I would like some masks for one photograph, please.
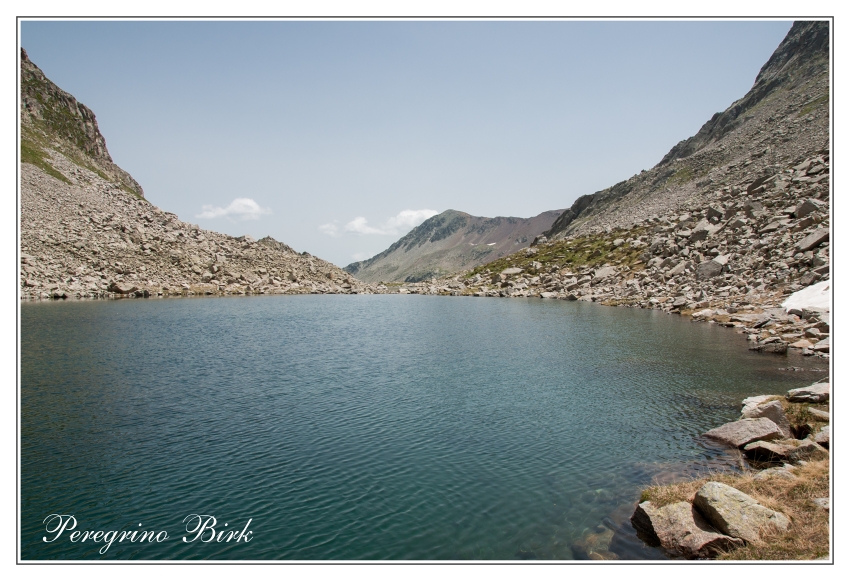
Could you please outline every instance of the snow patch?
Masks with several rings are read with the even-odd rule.
[[[831,309],[831,279],[826,280],[812,285],[792,294],[782,303],[782,307],[787,311],[791,309],[802,309],[807,308],[824,309],[828,311]]]

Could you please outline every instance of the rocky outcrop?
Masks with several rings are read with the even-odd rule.
[[[706,518],[713,525],[721,532],[731,537],[742,539],[748,542],[757,542],[760,538],[760,531],[766,527],[774,527],[785,531],[791,524],[789,519],[783,514],[767,508],[759,504],[751,497],[727,485],[717,482],[708,482],[697,493],[694,498],[693,504]]]
[[[25,50],[21,48],[21,159],[40,167],[61,181],[67,181],[67,176],[57,171],[51,158],[54,152],[59,152],[67,159],[81,168],[92,171],[105,180],[139,197],[145,197],[142,188],[129,174],[114,163],[107,149],[105,140],[99,130],[95,114],[87,107],[51,82],[37,66],[30,61]]]
[[[416,282],[440,277],[485,263],[514,252],[528,248],[538,234],[549,227],[561,211],[547,211],[531,218],[501,217],[492,218],[478,217],[453,210],[448,210],[425,221],[381,253],[367,260],[350,264],[343,269],[361,280],[370,282],[389,281]]]

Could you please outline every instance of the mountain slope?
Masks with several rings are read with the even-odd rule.
[[[546,234],[551,239],[603,231],[617,227],[627,227],[667,211],[692,206],[709,200],[711,195],[720,190],[733,194],[733,184],[774,176],[793,162],[827,149],[829,144],[829,22],[795,22],[786,37],[759,73],[751,90],[723,112],[715,114],[694,136],[677,144],[656,166],[602,191],[580,197],[555,222]]]
[[[331,293],[370,292],[369,288],[335,266],[305,253],[299,254],[286,245],[267,237],[257,242],[248,236],[239,238],[204,230],[148,203],[138,182],[112,161],[93,112],[50,81],[21,48],[21,249],[20,284],[21,298],[94,297],[125,295],[217,294],[326,292]]]
[[[343,269],[360,279],[368,282],[393,281],[415,282],[473,267],[527,247],[538,234],[549,227],[561,211],[548,211],[531,218],[501,217],[490,218],[473,216],[454,210],[448,210],[438,215],[431,217],[392,245],[385,251],[367,260],[350,264]]]

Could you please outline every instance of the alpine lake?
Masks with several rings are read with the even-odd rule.
[[[707,430],[739,417],[742,398],[805,386],[829,374],[825,361],[747,351],[745,336],[732,330],[658,312],[555,300],[387,295],[307,295],[22,303],[20,310],[20,553],[23,560],[569,560],[585,558],[596,537],[605,538],[606,559],[663,559],[665,555],[640,543],[628,521],[643,486],[713,470],[736,469],[741,459],[699,436]]]

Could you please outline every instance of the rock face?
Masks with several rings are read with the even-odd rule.
[[[783,438],[791,438],[791,426],[783,410],[781,403],[777,401],[772,401],[760,405],[743,413],[743,418],[767,418],[774,422],[780,430]]]
[[[792,389],[787,392],[787,398],[789,402],[823,403],[829,401],[829,393],[830,383],[819,383],[808,387]]]
[[[717,532],[688,502],[681,502],[657,508],[650,501],[639,504],[631,519],[639,537],[650,546],[661,546],[670,553],[690,559],[706,559],[715,556],[718,552],[728,550],[743,543],[739,540]]]
[[[105,140],[99,130],[94,112],[51,82],[36,65],[29,60],[26,50],[21,48],[21,108],[22,160],[36,164],[61,180],[61,174],[56,171],[50,158],[53,150],[102,176],[108,181],[139,197],[144,197],[142,188],[130,175],[114,163],[107,149]]]
[[[760,538],[760,531],[765,527],[772,526],[785,531],[790,525],[790,520],[783,514],[769,509],[759,504],[751,497],[727,485],[717,482],[707,482],[697,493],[694,499],[694,505],[706,518],[711,524],[724,534],[750,542],[757,542]]]
[[[536,236],[549,227],[561,212],[560,210],[544,212],[532,218],[500,217],[492,218],[478,217],[453,210],[448,210],[426,220],[383,252],[367,260],[350,264],[343,269],[361,280],[369,282],[388,281],[416,282],[446,275],[489,262],[500,257],[529,247]]]
[[[749,443],[761,440],[767,441],[782,438],[782,432],[778,426],[768,418],[762,417],[753,419],[745,419],[728,423],[708,431],[704,436],[738,447],[742,447]]]

